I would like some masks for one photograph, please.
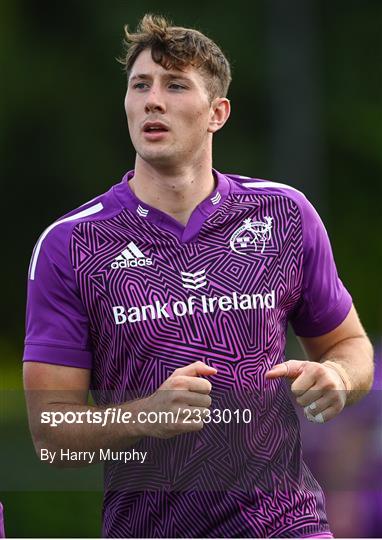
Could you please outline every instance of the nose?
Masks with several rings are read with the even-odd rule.
[[[150,89],[146,96],[147,96],[145,105],[145,109],[146,113],[155,112],[161,112],[161,113],[165,112],[165,106],[163,98],[161,92],[158,88],[153,85]]]

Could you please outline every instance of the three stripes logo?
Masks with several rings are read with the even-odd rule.
[[[123,250],[121,254],[115,258],[115,259],[111,264],[112,269],[124,268],[137,267],[148,266],[152,265],[152,259],[145,256],[135,243],[131,242],[127,246],[127,248]]]
[[[207,285],[207,281],[205,273],[205,269],[199,271],[194,273],[186,272],[181,271],[182,283],[184,288],[194,290],[198,289]]]

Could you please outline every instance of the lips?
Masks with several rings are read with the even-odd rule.
[[[143,135],[146,141],[153,142],[157,142],[161,141],[166,138],[169,131],[169,129],[165,123],[157,121],[152,121],[150,122],[148,121],[144,123],[142,130],[143,130]]]
[[[168,128],[164,123],[160,122],[146,122],[143,126],[143,131],[146,133],[160,133],[167,132]]]

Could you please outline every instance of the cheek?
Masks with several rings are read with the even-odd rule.
[[[139,123],[137,119],[133,109],[126,104],[125,103],[125,107],[127,122],[128,128],[131,136],[139,130]]]
[[[202,135],[206,134],[209,124],[209,118],[208,111],[207,113],[204,109],[197,111],[194,115],[193,122],[195,131]]]
[[[130,119],[134,118],[134,104],[131,99],[127,94],[124,101],[124,106],[127,117]]]
[[[129,108],[129,99],[127,93],[124,100],[124,107],[126,114],[128,114]]]
[[[186,128],[190,131],[202,131],[208,126],[209,120],[209,111],[205,107],[195,108],[195,106],[190,105],[190,107],[183,111],[183,122]]]

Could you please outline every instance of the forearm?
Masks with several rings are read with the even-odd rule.
[[[94,453],[101,457],[100,449],[119,451],[133,445],[143,437],[167,438],[190,432],[197,432],[205,426],[201,418],[208,410],[211,405],[211,384],[205,377],[216,374],[217,370],[198,361],[174,371],[153,394],[144,398],[118,405],[106,407],[95,407],[87,404],[90,374],[88,370],[36,363],[24,367],[24,382],[30,427],[36,451],[41,456],[41,449],[44,448],[59,457],[63,448],[67,451]],[[63,467],[73,465],[56,458],[53,464]],[[85,459],[75,461],[75,466],[83,466],[90,463]],[[88,416],[94,420],[97,413],[98,421],[89,421]],[[100,421],[101,416],[109,421]],[[54,412],[57,420],[53,421]]]
[[[372,385],[374,372],[373,355],[373,349],[369,339],[365,336],[347,338],[335,345],[319,358],[320,363],[327,361],[333,362],[340,365],[345,371],[349,381],[351,390],[347,393],[346,406],[355,403],[368,393]]]
[[[73,452],[95,452],[95,456],[99,456],[101,449],[122,450],[135,444],[145,435],[143,424],[138,422],[138,413],[144,409],[145,400],[137,400],[108,408],[87,405],[56,403],[50,403],[38,408],[34,407],[30,417],[31,430],[37,454],[41,458],[41,450],[45,449],[55,454],[54,465],[60,467],[85,466],[89,464],[85,454],[78,454],[84,458],[74,461],[60,460],[61,448]],[[50,413],[49,419],[60,418],[58,425],[53,426],[53,421],[42,423],[41,412]],[[62,416],[70,412],[69,419],[77,418],[75,422],[62,421]],[[97,417],[103,421],[96,422],[92,420]],[[55,416],[51,413],[63,413]],[[124,414],[124,421],[120,420]]]

